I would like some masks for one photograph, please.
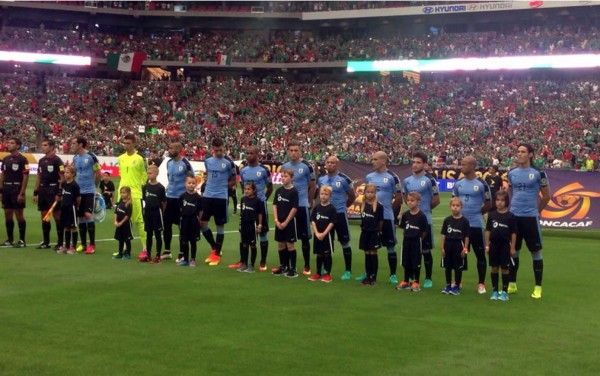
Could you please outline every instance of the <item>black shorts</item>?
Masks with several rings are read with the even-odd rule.
[[[60,214],[60,219],[61,223],[66,229],[70,228],[74,228],[78,227],[78,218],[77,211],[75,206],[65,206],[61,207]]]
[[[426,233],[424,238],[422,241],[422,249],[425,250],[432,250],[434,247],[434,242],[432,229],[432,225],[430,224],[429,223],[426,229]]]
[[[202,197],[202,213],[201,222],[208,222],[212,216],[214,218],[215,224],[218,226],[222,226],[228,222],[228,200],[226,199],[212,198]]]
[[[181,217],[179,225],[180,234],[179,235],[180,242],[192,242],[200,240],[200,226],[197,217]]]
[[[517,232],[516,243],[515,247],[517,251],[521,251],[523,241],[524,239],[527,247],[530,252],[536,252],[542,250],[542,241],[541,230],[538,217],[516,217],[517,223]]]
[[[464,247],[464,243],[460,240],[452,240],[446,239],[444,249],[445,255],[442,260],[442,264],[441,266],[447,269],[460,270],[466,270],[467,265],[466,262],[466,257],[463,258],[461,254]]]
[[[350,242],[351,238],[350,237],[349,225],[346,213],[337,213],[337,221],[335,226],[335,230],[337,235],[338,240],[341,244],[345,244]]]
[[[285,228],[280,230],[276,226],[275,233],[275,240],[278,242],[295,243],[298,239],[296,228],[296,219],[293,219]]]
[[[143,218],[144,220],[144,230],[149,233],[155,231],[163,231],[164,225],[162,209],[155,209],[151,210],[144,210]]]
[[[175,224],[179,224],[180,216],[180,212],[179,199],[175,198],[167,198],[166,203],[165,211],[163,217],[164,225],[169,227]]]
[[[59,194],[58,186],[51,187],[40,187],[38,194],[38,210],[44,212],[49,210],[56,200],[56,196]],[[60,205],[55,210],[60,212]]]
[[[403,267],[414,270],[420,267],[421,262],[422,242],[421,237],[417,237],[413,238],[404,238],[402,243],[401,258]]]
[[[133,239],[133,235],[132,222],[128,220],[119,227],[118,226],[115,230],[115,234],[114,238],[117,240],[122,241],[131,240]]]
[[[499,267],[503,269],[508,269],[510,265],[511,261],[510,250],[510,244],[496,244],[491,241],[489,251],[489,266],[494,267]]]
[[[319,255],[329,255],[333,253],[334,249],[334,235],[331,231],[323,240],[319,240],[314,236],[313,243],[313,253]]]
[[[377,249],[381,247],[381,241],[379,232],[371,231],[362,231],[360,235],[359,245],[359,249],[364,251]]]
[[[256,223],[253,221],[240,221],[239,225],[240,239],[241,243],[244,244],[255,245],[256,243],[257,232],[256,231]]]
[[[394,221],[390,220],[384,219],[381,234],[381,243],[382,247],[393,247],[397,244],[395,228]]]
[[[20,186],[7,188],[6,186],[3,188],[2,203],[4,209],[24,209],[26,206],[24,201],[21,203],[18,202],[18,198],[20,190]]]
[[[302,240],[309,240],[312,236],[310,229],[310,221],[309,209],[306,207],[298,207],[295,217],[295,224],[297,236],[297,239]]]
[[[82,219],[85,215],[85,213],[89,213],[92,214],[93,212],[94,205],[95,195],[94,193],[88,193],[84,194],[81,194],[81,200],[78,212],[78,216]]]

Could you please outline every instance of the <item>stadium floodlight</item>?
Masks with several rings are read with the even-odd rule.
[[[91,57],[67,55],[30,53],[10,51],[0,51],[0,61],[8,61],[26,63],[40,63],[64,65],[87,66],[91,65]]]
[[[532,56],[494,57],[414,60],[390,60],[368,61],[347,61],[347,72],[411,71],[420,72],[472,71],[481,70],[518,70],[540,68],[560,69],[577,68],[589,68],[600,67],[600,54],[578,54],[574,55],[554,55]]]

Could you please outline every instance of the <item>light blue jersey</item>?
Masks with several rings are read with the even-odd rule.
[[[376,198],[383,205],[384,211],[384,220],[394,220],[393,205],[393,200],[396,193],[402,192],[402,185],[400,180],[396,174],[390,171],[380,173],[374,172],[367,175],[365,179],[365,184],[374,184],[377,188]]]
[[[97,157],[92,153],[88,152],[81,155],[77,153],[73,158],[73,163],[77,172],[76,179],[75,179],[80,188],[80,194],[91,194],[96,193],[96,186],[95,179],[96,171],[100,170],[100,166]]]
[[[353,184],[351,179],[346,175],[342,173],[338,173],[333,176],[325,175],[320,177],[317,184],[318,188],[325,186],[330,186],[332,189],[332,195],[330,201],[335,208],[337,213],[347,213],[347,207],[346,205],[349,191],[353,190]]]
[[[220,158],[212,157],[205,160],[205,168],[207,176],[206,187],[203,197],[209,198],[228,199],[229,182],[231,178],[236,176],[236,167],[232,160],[227,157]]]
[[[507,176],[509,185],[512,189],[512,195],[510,205],[510,210],[515,216],[524,217],[539,217],[538,205],[539,201],[539,193],[541,188],[548,187],[548,179],[546,173],[537,169],[532,167],[526,168],[521,168],[517,167],[509,171]]]
[[[452,197],[457,197],[461,199],[463,206],[462,214],[469,222],[470,228],[484,228],[482,209],[483,205],[487,202],[491,202],[491,192],[489,187],[485,181],[479,177],[471,180],[464,178],[457,181],[454,186]]]
[[[194,172],[190,162],[185,158],[180,159],[182,160],[176,161],[172,159],[167,162],[167,170],[168,182],[166,194],[166,198],[174,198],[179,199],[182,194],[186,191],[185,182],[187,176],[194,176]]]
[[[294,171],[293,183],[294,187],[298,190],[299,198],[299,207],[304,207],[308,208],[309,204],[308,191],[310,183],[315,181],[315,177],[313,169],[309,164],[304,161],[293,163],[291,161],[285,163],[281,166],[281,170],[289,168]]]
[[[252,166],[248,165],[243,167],[240,171],[240,175],[242,186],[243,186],[248,182],[252,182],[255,184],[257,192],[257,198],[263,202],[267,201],[266,195],[266,191],[267,187],[272,186],[272,180],[271,175],[268,169],[264,166],[259,164],[258,166]]]
[[[412,175],[403,180],[403,192],[405,196],[410,192],[417,192],[421,195],[421,199],[419,205],[420,210],[426,215],[428,224],[432,225],[432,215],[431,202],[433,197],[439,195],[439,192],[436,179],[424,173],[420,176]]]

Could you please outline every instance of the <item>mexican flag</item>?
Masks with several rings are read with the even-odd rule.
[[[197,62],[200,60],[196,57],[186,56],[184,60],[186,64],[192,64]]]
[[[220,65],[230,65],[231,63],[231,57],[228,55],[223,54],[219,52],[217,55],[217,64]]]
[[[109,54],[107,57],[107,66],[110,68],[125,72],[140,72],[143,61],[148,57],[145,53],[135,52],[137,53],[117,54]]]

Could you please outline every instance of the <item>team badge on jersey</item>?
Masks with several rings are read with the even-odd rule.
[[[183,166],[179,166],[178,169],[180,172],[183,171]]]
[[[532,173],[528,175],[529,179],[532,180],[534,179],[534,174]]]
[[[257,171],[257,177],[261,177],[262,175],[263,174],[259,171]]]
[[[339,187],[337,188],[341,187],[341,181],[340,183],[339,181],[335,183],[336,187]]]
[[[298,170],[299,174],[302,174],[303,172],[303,168],[301,168]]]
[[[224,163],[221,164],[223,170],[224,169],[226,168],[226,164]]]
[[[420,183],[421,187],[425,187],[426,183],[425,181],[421,181]]]
[[[476,193],[479,189],[479,186],[477,185],[476,184],[473,188],[475,192],[476,190]]]
[[[17,170],[18,172],[19,166],[18,164],[12,164],[12,170],[16,172]]]
[[[54,166],[47,166],[47,171],[51,173],[54,171]]]
[[[383,182],[387,184],[389,180],[388,178],[384,178],[383,181]]]

